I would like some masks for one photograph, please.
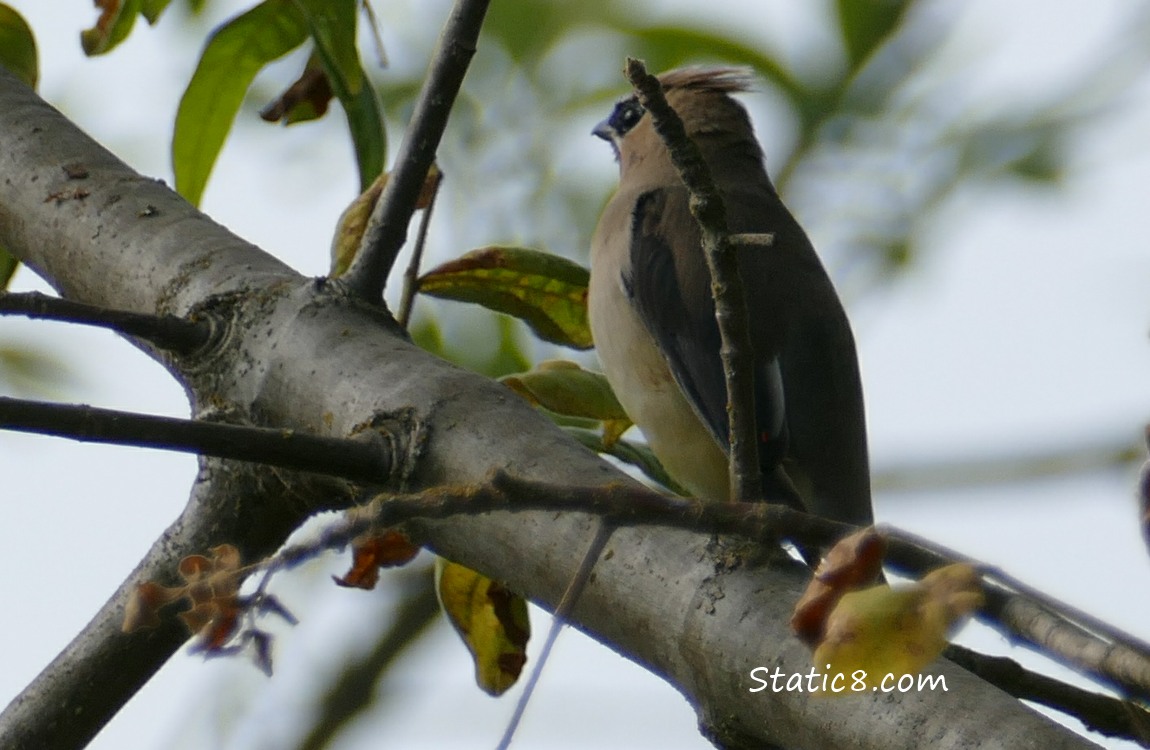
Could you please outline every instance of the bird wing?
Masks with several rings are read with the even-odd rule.
[[[688,196],[684,188],[676,187],[649,190],[638,197],[632,216],[629,272],[624,272],[623,285],[640,319],[657,343],[677,384],[725,452],[729,446],[726,385],[720,354],[721,339],[715,317],[709,273],[702,250],[700,232],[688,206]],[[766,475],[782,459],[786,448],[786,426],[777,339],[769,331],[755,337],[754,360],[755,415],[763,470]],[[770,301],[762,299],[757,307],[770,306]]]

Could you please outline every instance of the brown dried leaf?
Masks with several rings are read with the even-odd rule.
[[[321,64],[309,60],[305,69],[297,80],[276,99],[260,111],[260,117],[267,122],[283,121],[285,125],[317,119],[326,114],[333,92],[327,76]]]
[[[829,615],[844,594],[861,588],[874,582],[880,576],[882,560],[885,554],[885,541],[871,526],[852,534],[839,541],[828,553],[820,564],[802,597],[796,605],[791,621],[792,631],[802,640],[812,646],[821,640]]]
[[[184,587],[172,588],[165,587],[150,581],[145,581],[137,584],[133,590],[125,607],[124,619],[121,628],[123,633],[131,633],[141,629],[158,627],[160,625],[159,610],[168,604],[184,596]]]
[[[377,177],[373,183],[344,210],[337,223],[337,228],[331,246],[331,276],[336,277],[342,275],[351,265],[365,232],[375,205],[387,183],[390,173],[384,173]],[[417,201],[416,210],[425,209],[429,204],[438,187],[442,174],[436,165],[432,165],[426,177]]]
[[[178,571],[187,583],[186,594],[194,606],[203,603],[237,596],[240,583],[239,571],[241,562],[240,552],[234,545],[224,544],[210,549],[211,556],[189,555],[180,561]]]
[[[245,600],[238,595],[242,569],[240,552],[234,545],[224,544],[211,549],[208,555],[188,555],[179,562],[178,573],[185,581],[184,585],[170,588],[148,581],[138,584],[127,604],[122,628],[127,632],[160,624],[159,609],[177,600],[187,600],[191,607],[178,615],[190,632],[198,635],[197,650],[218,654],[237,633],[244,610],[254,600],[261,607],[268,607],[268,597],[257,597],[253,600]],[[273,609],[291,618],[278,603],[272,603]]]
[[[372,590],[378,581],[379,568],[400,566],[407,563],[418,554],[420,547],[414,544],[401,532],[391,529],[359,539],[352,543],[353,553],[352,568],[341,578],[332,577],[339,586]]]

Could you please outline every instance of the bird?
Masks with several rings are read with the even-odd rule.
[[[697,145],[724,200],[729,232],[774,235],[768,246],[741,245],[738,254],[751,334],[756,432],[766,501],[785,503],[820,516],[863,526],[873,522],[864,405],[856,348],[849,321],[833,285],[805,232],[782,202],[767,173],[749,115],[733,95],[750,90],[751,77],[743,68],[679,68],[659,76],[666,98]],[[729,499],[727,398],[710,280],[699,229],[689,210],[689,195],[651,118],[634,95],[620,100],[592,133],[612,144],[619,167],[619,187],[606,204],[592,239],[588,308],[591,331],[602,369],[623,407],[669,474],[693,495],[709,502]]]

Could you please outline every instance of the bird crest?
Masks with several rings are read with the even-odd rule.
[[[749,68],[741,67],[714,67],[692,66],[668,71],[660,75],[659,79],[664,89],[668,91],[676,89],[688,89],[726,94],[750,91],[752,87],[753,75]]]

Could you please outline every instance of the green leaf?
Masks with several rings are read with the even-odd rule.
[[[307,20],[310,33],[316,44],[316,50],[332,80],[333,90],[343,89],[348,95],[356,95],[363,84],[364,76],[360,63],[356,41],[357,0],[299,0],[299,6]]]
[[[339,217],[331,248],[331,263],[330,276],[335,277],[343,275],[350,267],[358,250],[375,205],[387,182],[387,177],[380,176],[348,206]]]
[[[282,122],[285,126],[319,119],[326,114],[333,94],[328,77],[315,51],[309,56],[302,74],[278,98],[264,107],[260,112],[260,118],[268,122]]]
[[[365,191],[358,196],[339,217],[331,248],[331,264],[330,275],[334,277],[344,274],[351,265],[359,248],[375,205],[386,186],[390,173],[377,176]],[[416,203],[416,210],[428,209],[443,176],[436,166],[432,164]]]
[[[340,95],[340,101],[344,108],[355,151],[360,179],[361,190],[367,189],[382,172],[386,161],[387,142],[383,115],[375,88],[369,85],[362,85],[356,95],[345,99]]]
[[[531,402],[559,414],[598,420],[628,420],[627,416],[603,374],[583,369],[578,363],[565,360],[548,360],[538,364],[535,369],[505,376],[500,380]]]
[[[198,205],[212,169],[245,95],[255,76],[264,66],[300,46],[307,39],[308,25],[294,0],[266,0],[253,9],[231,20],[215,31],[209,40],[179,106],[173,137],[172,153],[176,190],[190,202]]]
[[[142,14],[150,25],[154,25],[162,14],[171,3],[172,0],[143,0],[143,5],[141,9]]]
[[[81,44],[86,55],[93,56],[109,52],[126,39],[133,27],[137,16],[141,11],[142,0],[96,0],[97,7],[101,8],[101,13],[94,27],[81,31]]]
[[[386,158],[386,133],[378,97],[372,86],[368,85],[359,57],[356,41],[357,0],[300,0],[316,47],[314,52],[321,62],[332,91],[340,101],[346,113],[356,155],[360,179],[360,191],[366,190],[383,170]]]
[[[531,403],[551,412],[556,421],[573,421],[568,418],[579,420],[593,420],[601,423],[603,436],[602,443],[609,449],[632,424],[604,375],[583,369],[578,363],[565,360],[549,360],[540,363],[532,370],[502,377],[501,381]]]
[[[43,399],[52,399],[59,400],[67,389],[78,386],[78,380],[76,374],[67,363],[60,360],[50,353],[26,346],[0,346],[0,382],[9,393],[22,394]]]
[[[420,291],[434,297],[476,303],[523,320],[543,340],[579,349],[589,349],[592,342],[587,316],[587,286],[590,273],[580,265],[559,256],[527,248],[491,246],[472,251],[429,272],[420,278]]]
[[[31,88],[35,88],[38,80],[38,55],[34,36],[31,29],[21,15],[8,5],[0,3],[0,65],[10,70]],[[4,263],[0,260],[0,271]]]
[[[5,249],[0,246],[0,291],[6,289],[14,274],[19,265],[19,261]]]
[[[477,372],[493,378],[501,377],[510,373],[521,372],[529,367],[530,363],[524,354],[520,345],[518,333],[518,327],[514,320],[504,316],[498,316],[496,322],[499,334],[499,346],[493,354],[485,361],[477,363],[474,368]]]
[[[619,439],[610,444],[597,432],[576,427],[564,426],[564,431],[588,448],[598,453],[605,453],[634,466],[640,470],[649,478],[658,484],[681,496],[688,497],[692,494],[673,480],[648,446]]]
[[[896,30],[912,2],[901,2],[897,0],[837,0],[836,4],[841,35],[848,59],[849,69],[852,73],[858,70],[878,47]]]

